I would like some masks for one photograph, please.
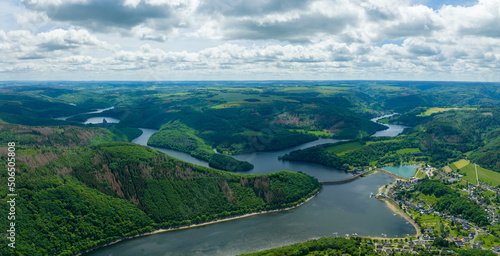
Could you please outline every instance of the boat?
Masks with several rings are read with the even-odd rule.
[[[370,197],[373,197],[374,195],[373,191],[370,195]]]

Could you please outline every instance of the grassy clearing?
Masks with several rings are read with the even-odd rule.
[[[296,100],[290,99],[284,99],[283,97],[277,96],[261,97],[260,95],[252,94],[244,94],[236,92],[228,92],[226,93],[219,93],[212,99],[217,100],[223,101],[225,102],[217,105],[211,106],[211,108],[217,109],[239,107],[260,104],[268,104],[274,101],[288,102],[295,103],[300,103]]]
[[[464,175],[463,179],[467,180],[473,183],[477,183],[476,178],[475,165],[466,160],[462,159],[450,165],[450,166],[454,171],[458,171],[460,174]],[[477,166],[478,177],[481,182],[495,186],[500,186],[500,173],[499,173]]]
[[[242,132],[241,133],[242,135],[249,136],[259,136],[263,135],[259,132],[248,129],[246,129]]]
[[[348,90],[352,89],[348,87],[330,86],[324,86],[312,87],[302,86],[298,86],[296,87],[286,87],[276,91],[291,93],[320,93],[326,95],[333,95]]]
[[[420,170],[419,170],[415,173],[414,177],[419,178],[425,178],[426,176],[426,174]]]
[[[487,190],[489,191],[485,191],[481,194],[483,194],[483,196],[488,197],[492,197],[496,196],[496,193],[492,191]]]
[[[367,141],[366,144],[368,145],[372,144],[385,143],[400,142],[403,140],[401,139],[389,139],[391,140],[375,141]]]
[[[485,236],[487,235],[479,235],[476,241],[478,241],[480,240],[484,242],[484,247],[489,248],[493,247],[493,246],[498,244],[500,241],[500,239],[490,234],[491,235]]]
[[[275,90],[281,92],[294,93],[309,93],[314,92],[316,91],[312,88],[300,86],[295,86],[297,87],[285,87],[281,89],[280,89]]]
[[[461,191],[461,189],[457,187],[459,187],[459,186],[463,187],[467,187],[467,182],[465,181],[462,181],[455,183],[451,185],[449,185],[453,188]]]
[[[417,196],[417,197],[422,200],[427,201],[427,203],[430,203],[435,204],[437,201],[436,197],[432,195],[425,195],[421,193]]]
[[[417,212],[414,210],[410,210],[410,212],[411,214],[419,225],[421,227],[425,229],[430,227],[435,228],[439,227],[442,223],[442,219],[439,217],[433,214],[426,215],[422,215]]]
[[[307,131],[307,132],[303,129],[289,129],[289,131],[303,133],[311,134],[315,135],[319,137],[331,137],[334,135],[330,133],[329,132],[319,131]]]
[[[407,148],[403,149],[400,149],[395,152],[398,154],[407,154],[418,153],[420,152],[419,148]]]
[[[434,107],[426,110],[425,112],[418,115],[416,116],[426,117],[424,116],[429,116],[435,113],[446,112],[446,111],[455,110],[477,110],[477,108],[444,108]]]
[[[454,164],[457,169],[461,169],[466,166],[470,164],[470,162],[468,160],[462,159],[458,161],[454,163]]]
[[[373,86],[373,88],[377,88],[378,90],[389,91],[401,91],[403,88],[397,86],[381,85],[379,86]]]
[[[389,123],[389,119],[391,118],[382,118],[384,119],[380,119],[377,121],[378,123],[387,124]]]
[[[350,90],[350,88],[342,87],[335,87],[321,86],[317,88],[316,87],[315,91],[324,94],[336,94],[342,91],[349,90]]]
[[[326,148],[327,151],[331,151],[338,155],[344,155],[344,154],[355,150],[361,148],[365,146],[366,145],[359,142],[351,142],[353,143],[349,143],[337,145]]]

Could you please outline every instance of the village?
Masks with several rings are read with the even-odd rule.
[[[419,228],[416,235],[398,239],[389,239],[385,237],[378,239],[369,239],[368,245],[374,246],[377,252],[390,254],[395,253],[404,253],[417,254],[423,251],[433,251],[440,254],[448,254],[453,255],[456,249],[473,249],[490,250],[500,255],[500,241],[496,235],[498,231],[500,200],[498,200],[499,189],[479,181],[475,184],[463,179],[463,175],[451,171],[447,168],[443,170],[426,165],[420,167],[415,176],[408,179],[398,178],[392,183],[381,188],[375,197],[400,209],[399,214],[413,222],[414,226]],[[489,225],[480,227],[460,216],[452,216],[445,211],[441,212],[436,210],[433,203],[433,198],[421,194],[416,188],[424,179],[438,180],[457,191],[479,206],[487,213]],[[403,196],[412,193],[418,195],[411,198]]]

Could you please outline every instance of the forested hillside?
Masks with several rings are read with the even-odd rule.
[[[2,146],[11,141],[16,141],[16,182],[17,240],[15,253],[3,243],[0,253],[7,255],[71,255],[97,245],[123,237],[157,229],[197,223],[252,212],[293,206],[316,193],[321,187],[316,179],[300,173],[280,172],[267,175],[238,175],[192,165],[173,158],[149,148],[126,142],[104,142],[123,139],[102,128],[88,128],[67,126],[47,127],[32,127],[0,123],[0,135]],[[7,172],[2,165],[0,188],[1,198],[0,214],[6,217],[9,210],[7,202]],[[7,218],[0,218],[0,225],[5,226],[9,225]],[[6,154],[2,154],[1,161],[6,162]],[[1,152],[6,152],[6,147],[0,147]]]
[[[150,83],[136,84],[131,82],[75,83],[57,82],[39,85],[0,87],[0,141],[1,161],[6,162],[7,142],[16,142],[16,176],[18,239],[16,251],[17,255],[68,255],[123,237],[162,228],[198,223],[251,212],[282,208],[298,204],[321,189],[317,180],[304,174],[284,171],[265,175],[241,175],[197,166],[174,159],[154,150],[126,142],[142,134],[139,128],[159,129],[150,138],[148,144],[185,152],[207,161],[212,167],[232,171],[250,170],[253,165],[231,158],[231,154],[282,149],[322,137],[347,139],[351,141],[323,145],[291,153],[282,159],[316,162],[347,170],[354,166],[367,166],[425,162],[439,168],[459,159],[468,159],[494,171],[500,171],[500,131],[499,86],[493,84],[465,83],[370,81],[319,81],[315,82],[284,81],[265,83],[208,82]],[[386,128],[368,119],[395,111],[401,114],[383,121],[410,125],[405,133],[394,138],[372,138],[368,136]],[[1,216],[7,214],[7,173],[3,164],[0,173]],[[86,118],[104,116],[119,119],[120,124],[83,125]],[[443,208],[453,203],[453,198],[443,198]],[[0,253],[11,255],[13,251],[3,246]],[[9,220],[0,217],[0,224],[5,227]],[[68,120],[55,120],[59,117],[68,117]]]
[[[500,111],[499,107],[484,106],[477,109],[453,110],[438,112],[429,117],[429,121],[409,129],[405,134],[392,138],[368,138],[355,142],[343,142],[335,144],[326,144],[307,149],[294,151],[282,157],[285,160],[306,161],[319,163],[345,169],[347,168],[346,164],[357,166],[362,166],[409,163],[423,161],[427,162],[434,166],[441,167],[468,156],[472,160],[477,163],[493,170],[500,171],[499,141],[498,136],[500,128]]]

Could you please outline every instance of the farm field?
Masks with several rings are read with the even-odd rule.
[[[454,110],[477,110],[477,108],[445,108],[433,107],[426,110],[426,111],[416,116],[424,117],[427,116],[431,116],[432,114],[444,112]]]
[[[475,184],[477,183],[476,177],[475,168],[474,164],[466,160],[462,159],[454,163],[449,166],[452,170],[464,175],[463,179],[464,179]],[[500,173],[499,173],[477,166],[477,171],[478,177],[480,182],[494,186],[500,186]]]

